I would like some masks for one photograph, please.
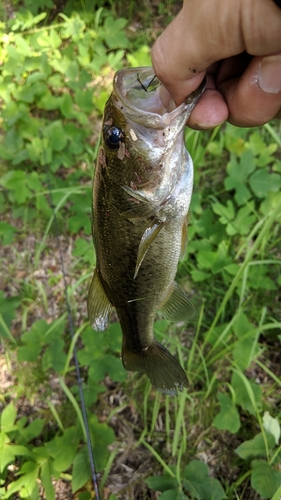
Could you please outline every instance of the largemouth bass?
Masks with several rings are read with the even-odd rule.
[[[186,220],[192,193],[193,181],[193,167],[191,158],[184,145],[183,135],[185,123],[204,90],[204,83],[177,108],[172,104],[168,111],[162,104],[159,94],[160,83],[154,75],[152,68],[132,68],[118,71],[114,78],[113,91],[105,107],[101,141],[93,186],[93,236],[97,262],[88,297],[88,315],[93,328],[98,331],[105,330],[111,310],[115,307],[122,330],[122,360],[124,369],[146,373],[154,387],[165,393],[174,394],[188,384],[186,374],[174,356],[154,338],[153,327],[156,311],[161,309],[166,317],[173,321],[186,320],[190,312],[191,305],[187,297],[174,280],[180,255],[185,249],[187,227]]]

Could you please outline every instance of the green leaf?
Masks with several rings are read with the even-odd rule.
[[[0,335],[7,339],[7,330],[10,328],[12,321],[15,317],[16,313],[16,309],[17,309],[21,302],[20,297],[17,296],[13,297],[5,297],[4,292],[0,290],[0,314],[4,323],[0,322]],[[10,334],[11,336],[10,332],[8,332]]]
[[[238,340],[235,344],[235,348],[233,350],[233,358],[236,364],[242,371],[247,369],[259,350],[257,342],[254,342],[255,335],[254,334],[251,336],[246,338],[242,338]]]
[[[77,238],[75,242],[74,250],[72,252],[73,255],[77,257],[82,257],[83,262],[87,262],[91,265],[95,265],[96,260],[94,248],[92,242],[90,242],[82,238]],[[87,219],[87,223],[90,224],[88,217]]]
[[[176,478],[172,478],[169,476],[163,475],[159,475],[161,476],[153,476],[149,477],[144,481],[147,483],[148,487],[156,491],[165,492],[163,491],[175,489],[178,487],[178,482]]]
[[[88,377],[88,382],[83,384],[84,397],[86,406],[90,408],[90,405],[98,400],[99,394],[106,391],[106,387],[104,385],[100,385],[96,380],[93,380]],[[79,391],[78,386],[72,386],[72,391],[75,395],[78,400],[79,400]]]
[[[255,458],[266,457],[267,453],[263,434],[259,432],[253,439],[245,441],[235,450],[238,455],[245,460],[249,460]],[[267,432],[266,431],[265,436],[267,441],[268,449],[271,450],[274,448],[275,441],[273,435]]]
[[[269,169],[264,167],[264,168],[258,170],[254,172],[254,174],[250,177],[249,182],[251,188],[255,195],[259,198],[265,198],[268,192],[273,191],[279,191],[281,186],[281,178],[279,174],[269,172]]]
[[[67,137],[66,132],[62,124],[63,123],[59,120],[53,122],[45,129],[44,133],[49,139],[51,147],[53,150],[58,152],[62,151],[65,147],[67,143]]]
[[[278,145],[276,144],[271,144],[264,148],[264,149],[260,155],[256,160],[256,163],[258,167],[264,167],[277,160],[271,155],[278,150]]]
[[[122,332],[121,327],[119,322],[114,322],[109,325],[104,335],[104,341],[109,349],[119,355],[120,355],[122,342]],[[154,330],[156,334],[159,330],[163,331],[161,332],[166,331],[168,326],[171,323],[166,320],[159,320],[154,323]]]
[[[58,373],[62,372],[64,368],[66,360],[66,355],[64,351],[64,343],[63,339],[59,338],[51,342],[49,346],[44,353],[42,359],[42,367],[44,371],[46,371],[51,368]]]
[[[0,434],[0,451],[1,449],[0,458],[0,473],[2,474],[8,464],[14,461],[15,453],[14,453],[12,445],[10,444],[10,440],[7,435],[7,434],[1,431]]]
[[[27,177],[26,173],[20,170],[11,170],[3,175],[0,180],[0,185],[12,191],[13,192],[8,194],[11,201],[16,201],[17,204],[22,204],[32,197],[32,193],[27,184]]]
[[[222,224],[227,224],[233,220],[235,215],[235,211],[234,206],[231,200],[227,200],[227,204],[226,206],[222,204],[217,202],[212,204],[212,208],[214,212],[215,213],[221,216],[219,220]]]
[[[59,48],[62,43],[62,41],[56,29],[50,29],[49,34],[50,45],[55,49]],[[50,1],[50,3],[52,3],[51,0]],[[52,4],[51,8],[53,6]]]
[[[247,369],[249,365],[258,351],[258,345],[256,341],[255,343],[256,334],[254,330],[254,326],[248,319],[244,312],[241,310],[233,325],[233,329],[235,334],[238,338],[233,351],[233,357],[237,365],[242,370]],[[249,333],[252,329],[253,331],[250,336]]]
[[[231,232],[228,231],[228,227],[227,230],[228,234],[234,234],[238,231],[239,234],[243,235],[247,235],[254,222],[256,222],[256,215],[252,214],[254,206],[252,202],[250,202],[247,206],[241,207],[238,211],[236,217],[232,226],[233,227],[235,228],[235,233]]]
[[[54,459],[54,466],[57,471],[63,471],[67,469],[71,464],[76,451],[81,436],[80,433],[80,428],[79,430],[75,427],[69,427],[61,436],[57,436],[52,440],[46,443],[46,447],[49,453]]]
[[[33,492],[37,485],[37,479],[39,470],[37,464],[34,462],[25,462],[22,467],[20,471],[21,477],[15,481],[11,483],[5,498],[9,498],[17,492],[21,491],[21,495],[26,498],[32,498]]]
[[[241,425],[238,411],[234,403],[229,397],[224,394],[218,394],[218,398],[221,408],[219,414],[214,418],[213,424],[216,428],[229,431],[232,433],[236,433],[239,429]]]
[[[80,18],[79,14],[75,12],[72,16],[73,17],[69,18],[63,14],[61,13],[60,15],[65,21],[63,28],[62,33],[63,38],[67,38],[71,37],[75,41],[77,41],[82,38],[83,34],[84,31],[86,26],[84,21]]]
[[[89,424],[93,445],[94,450],[94,454],[96,462],[96,467],[98,471],[104,468],[109,455],[108,447],[115,439],[115,435],[113,429],[104,423],[100,424],[96,415],[91,415],[89,420]]]
[[[114,381],[122,381],[126,380],[127,374],[123,367],[121,359],[116,357],[109,354],[103,354],[100,358],[92,362],[89,369],[89,377],[94,380],[98,382],[104,379],[106,374]]]
[[[227,266],[223,269],[226,271],[232,276],[235,276],[236,275],[238,271],[240,266],[237,264],[231,264]]]
[[[275,440],[276,445],[278,445],[280,437],[280,430],[281,432],[279,421],[275,418],[271,417],[271,416],[267,410],[264,414],[263,419],[263,424],[265,431],[272,434]]]
[[[3,431],[7,433],[14,429],[14,424],[16,419],[17,411],[16,407],[14,405],[12,401],[8,406],[5,407],[1,414],[1,431]]]
[[[0,240],[2,240],[2,244],[5,245],[11,244],[12,243],[14,239],[14,235],[17,230],[15,227],[4,221],[0,221]]]
[[[238,338],[242,337],[255,327],[254,326],[248,319],[245,313],[241,310],[240,311],[233,324],[233,330],[235,334]]]
[[[78,500],[91,500],[92,498],[91,492],[85,491],[83,492],[78,493]],[[118,500],[118,498],[114,495],[111,494],[108,498],[108,500]]]
[[[241,156],[241,155],[246,149],[245,141],[247,134],[247,130],[246,130],[242,128],[234,127],[234,126],[227,123],[225,129],[225,145],[226,149],[230,151],[231,153],[235,153],[237,156]]]
[[[133,52],[132,54],[128,53],[127,52],[126,57],[129,63],[130,67],[151,66],[151,64],[150,47],[146,45],[142,45],[138,50]]]
[[[36,361],[38,358],[44,344],[44,335],[46,331],[49,327],[45,320],[39,320],[34,323],[29,331],[23,333],[21,337],[22,342],[27,345],[18,347],[17,356],[19,361]]]
[[[1,431],[0,434],[0,451],[1,449],[0,458],[0,475],[5,470],[6,466],[14,461],[16,456],[23,456],[32,457],[32,453],[26,447],[19,445],[13,445],[10,441],[9,437],[5,432]]]
[[[238,374],[234,372],[231,379],[231,384],[235,392],[236,396],[236,404],[240,405],[243,409],[254,415],[255,414],[255,410],[250,399],[247,389],[241,378]],[[254,395],[255,400],[257,407],[261,403],[262,397],[262,393],[260,385],[257,384],[249,380],[249,383]]]
[[[228,246],[225,241],[221,241],[219,244],[216,252],[208,250],[200,250],[197,255],[198,266],[201,268],[210,269],[214,274],[219,272],[226,266],[230,264],[231,260],[230,256],[228,256]]]
[[[78,106],[84,111],[88,113],[92,112],[94,107],[93,100],[93,92],[89,90],[84,90],[78,89],[75,94],[75,100]]]
[[[109,93],[108,90],[101,90],[97,96],[96,95],[95,101],[94,103],[96,108],[100,113],[102,116],[104,109],[105,105],[109,97]]]
[[[209,279],[211,275],[211,274],[198,270],[192,270],[191,273],[192,280],[196,282],[204,281]]]
[[[209,492],[205,499],[203,500],[222,500],[227,498],[227,496],[219,480],[218,480],[214,478],[209,478],[210,482],[210,487]]]
[[[226,497],[225,493],[219,482],[215,482],[211,480],[208,475],[208,469],[207,465],[202,462],[198,460],[193,460],[184,468],[183,477],[183,484],[186,489],[196,498],[204,500],[221,500]],[[216,489],[213,493],[212,486]]]
[[[260,156],[266,147],[266,144],[263,139],[260,133],[256,131],[255,131],[250,134],[247,145],[252,151],[255,156]]]
[[[100,29],[99,33],[99,37],[103,39],[107,46],[111,49],[128,48],[128,39],[125,34],[124,28],[127,24],[127,20],[123,18],[118,18],[118,19],[108,16],[105,20],[103,28]]]
[[[55,494],[54,487],[52,481],[52,467],[49,460],[45,460],[43,464],[41,469],[40,476],[45,493],[46,499],[49,500],[55,500]]]
[[[158,498],[160,500],[188,500],[188,498],[181,490],[177,489],[170,489],[161,494]]]
[[[68,228],[72,234],[76,234],[82,229],[85,234],[91,234],[91,222],[89,216],[80,212],[75,215],[69,218],[68,223]],[[83,261],[92,264],[90,265],[95,265],[94,253],[92,244],[82,238],[78,238],[75,242],[75,247],[73,251],[73,255],[83,257]],[[88,246],[88,250],[89,251],[85,252],[85,246]],[[92,252],[89,252],[90,244],[92,247]]]
[[[272,498],[277,490],[281,485],[281,472],[273,469],[266,461],[260,460],[254,460],[252,463],[251,486],[257,491],[262,498]]]
[[[58,108],[62,102],[63,97],[59,97],[53,96],[51,92],[48,89],[38,100],[37,104],[38,108],[44,109],[47,110],[54,110]]]
[[[210,269],[216,264],[217,260],[217,256],[216,252],[211,251],[207,250],[202,250],[197,254],[197,258],[198,266],[201,268],[206,269]]]
[[[37,320],[32,326],[30,330],[23,333],[21,337],[21,339],[24,343],[29,344],[34,344],[43,343],[44,337],[45,332],[48,327],[47,322],[44,320]]]
[[[236,159],[233,155],[227,166],[227,170],[228,176],[225,180],[224,183],[226,190],[235,190],[235,194],[234,197],[238,205],[242,205],[246,203],[250,198],[251,194],[247,187],[245,182],[248,177],[255,169],[255,159],[253,154],[251,150],[245,150],[241,155],[240,159]]]
[[[32,84],[37,82],[40,81],[44,81],[46,76],[42,71],[35,71],[27,76],[25,83],[28,85],[32,85]]]
[[[20,87],[14,90],[14,98],[25,103],[30,104],[36,101],[36,99],[44,95],[48,90],[48,88],[45,83],[38,81],[31,85],[26,84],[22,87]]]
[[[28,344],[30,345],[20,346],[17,351],[17,358],[19,362],[26,361],[30,362],[35,361],[37,360],[40,354],[42,347],[41,345],[36,345]]]
[[[73,493],[82,487],[88,480],[90,476],[90,471],[88,455],[87,448],[85,445],[84,447],[80,449],[78,453],[75,455],[73,463],[72,480],[72,491]]]
[[[42,431],[44,426],[44,420],[39,418],[35,418],[28,426],[22,429],[21,428],[20,434],[23,439],[23,443],[25,444],[29,442],[41,434]],[[17,442],[21,443],[21,441],[20,437],[17,441]]]
[[[268,266],[264,265],[255,265],[253,266],[249,266],[248,279],[249,286],[254,289],[256,290],[260,289],[267,290],[275,290],[276,286],[274,282],[268,275],[269,270]]]

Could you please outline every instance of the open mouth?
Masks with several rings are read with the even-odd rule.
[[[140,68],[133,68],[121,70],[115,75],[114,84],[114,89],[118,98],[126,109],[126,115],[135,121],[159,129],[171,124],[174,119],[183,113],[184,109],[184,105],[180,105],[177,109],[172,100],[168,108],[163,105],[160,96],[161,83],[154,73],[152,67],[142,67]]]
[[[163,104],[160,97],[160,91],[161,83],[153,71],[153,68],[149,67],[143,68],[134,68],[122,70],[117,73],[115,77],[114,86],[116,92],[118,96],[127,106],[135,108],[145,112],[157,114],[161,116],[165,114],[168,110]],[[169,104],[169,112],[176,107],[173,102]]]

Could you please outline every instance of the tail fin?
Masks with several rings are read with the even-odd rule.
[[[146,348],[140,351],[130,351],[125,348],[122,353],[122,360],[124,368],[130,371],[137,371],[145,373],[149,377],[152,384],[156,389],[164,393],[172,395],[176,395],[178,391],[182,391],[184,387],[188,387],[188,380],[184,371],[175,357],[171,355],[169,351],[164,346],[155,340],[153,343]]]

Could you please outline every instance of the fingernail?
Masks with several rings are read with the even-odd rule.
[[[281,54],[264,57],[261,63],[258,77],[260,86],[265,92],[270,93],[278,93],[281,89]]]

